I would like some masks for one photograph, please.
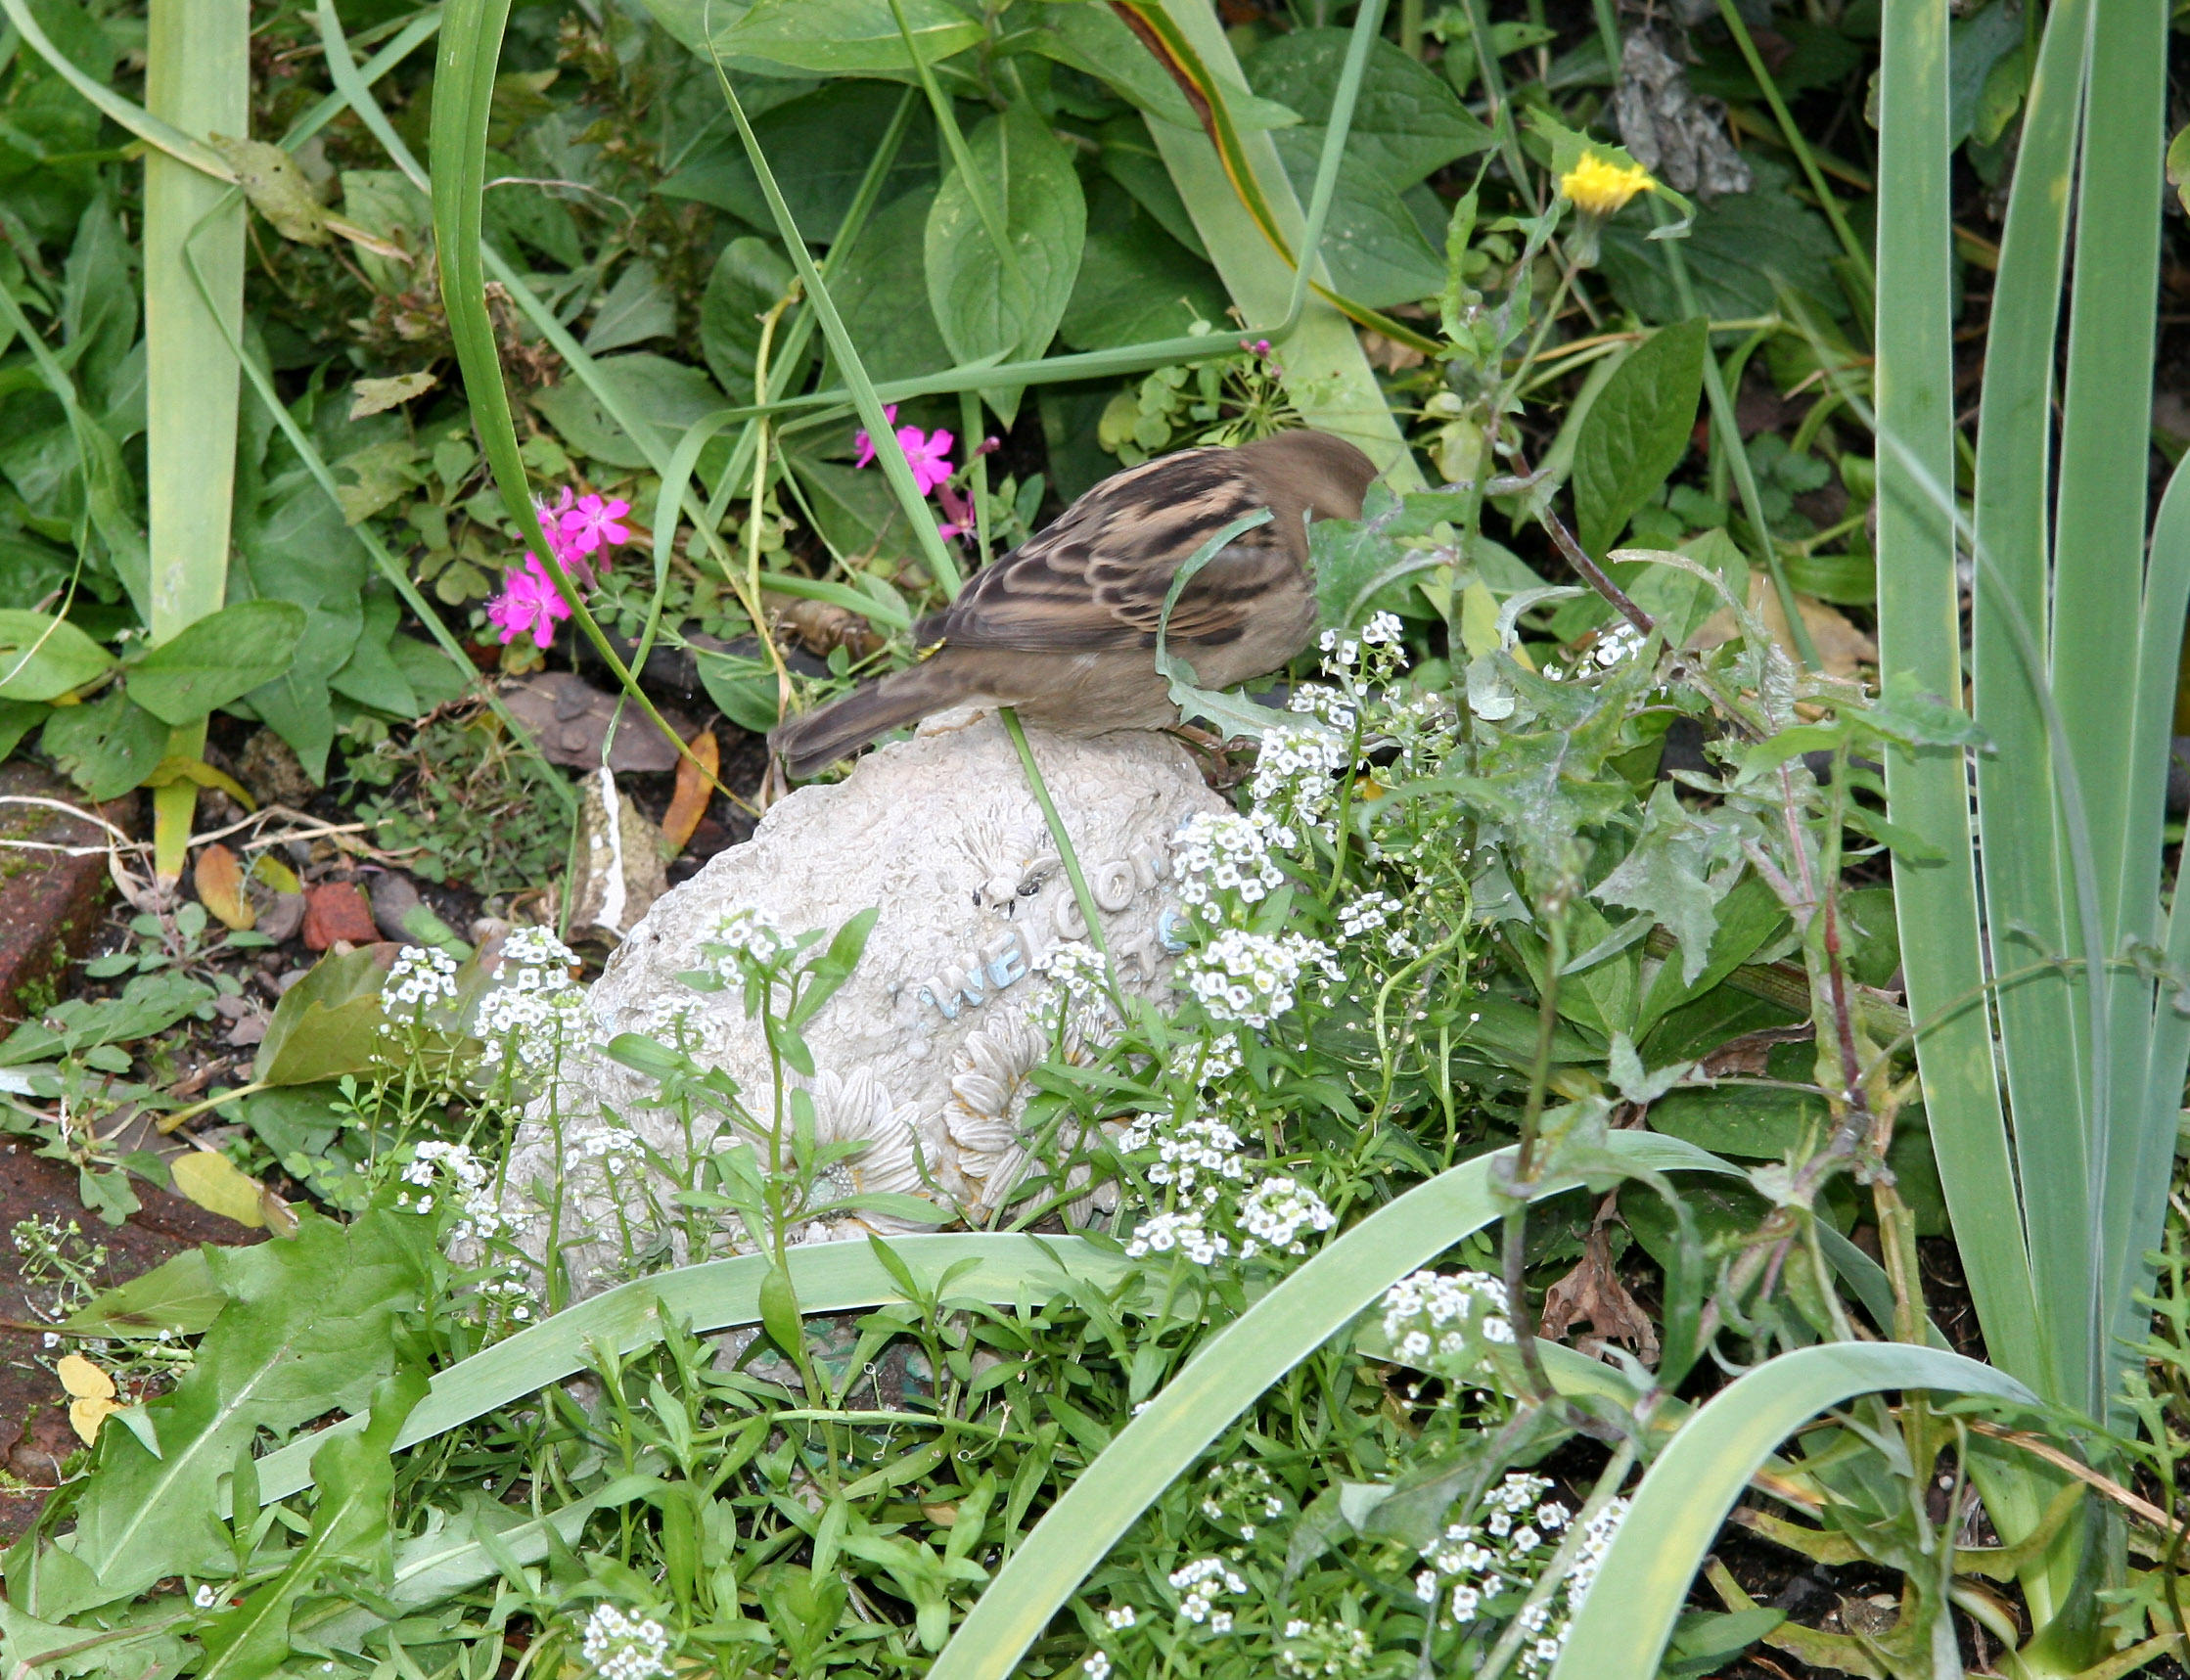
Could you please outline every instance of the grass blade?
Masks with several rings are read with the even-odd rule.
[[[1879,636],[1885,676],[1912,675],[1925,691],[1954,701],[1963,693],[1952,511],[1939,507],[1931,489],[1954,482],[1945,12],[1927,0],[1886,0],[1881,83],[1879,294],[1896,300],[1877,321]],[[1960,751],[1917,758],[1898,751],[1888,755],[1887,782],[1893,818],[1944,855],[1921,867],[1894,859],[1895,904],[1911,1015],[1928,1028],[1918,1042],[1919,1069],[1943,1188],[1990,1353],[2001,1366],[2047,1392],[2049,1360],[2035,1330],[2037,1311],[2020,1222],[1999,1215],[2018,1204],[1987,1008],[1959,1003],[1984,994],[1973,840],[1968,811],[1966,762]]]
[[[759,1290],[774,1261],[762,1253],[686,1266],[628,1283],[591,1297],[439,1373],[395,1438],[396,1450],[418,1443],[587,1368],[597,1345],[627,1354],[659,1340],[665,1323],[679,1320],[698,1333],[759,1322]],[[965,1260],[976,1263],[952,1279],[952,1295],[1011,1302],[1027,1292],[1074,1280],[1104,1291],[1116,1289],[1136,1267],[1114,1249],[1071,1238],[1043,1240],[1021,1235],[969,1233],[903,1236],[890,1243],[897,1258],[931,1281]],[[863,1240],[801,1246],[786,1258],[799,1302],[807,1313],[846,1311],[904,1301],[905,1294]],[[362,1416],[298,1439],[258,1461],[259,1498],[269,1503],[310,1484],[310,1459],[333,1431],[362,1429]]]
[[[1551,1680],[1628,1680],[1655,1673],[1690,1583],[1750,1478],[1802,1422],[1856,1395],[1892,1389],[1931,1389],[2034,1403],[2036,1397],[2014,1378],[1993,1367],[1946,1351],[1898,1343],[1827,1343],[1785,1354],[1742,1376],[1701,1408],[1660,1455],[1644,1478],[1574,1620]]]
[[[226,593],[240,385],[237,359],[230,350],[242,324],[245,202],[237,188],[163,150],[146,155],[144,194],[144,257],[151,644],[157,647],[222,605]],[[250,120],[249,0],[153,0],[149,16],[147,98],[152,114],[191,134],[247,134]],[[156,870],[160,881],[178,881],[185,861],[198,785],[181,777],[154,790]],[[201,720],[173,731],[165,755],[195,760],[204,754],[205,724]]]
[[[1192,1361],[1118,1434],[1012,1555],[931,1669],[930,1680],[1002,1680],[1103,1555],[1202,1451],[1265,1390],[1376,1300],[1387,1288],[1507,1211],[1490,1187],[1490,1171],[1512,1154],[1506,1150],[1462,1163],[1406,1193],[1356,1225],[1261,1297],[1246,1314],[1203,1344]],[[1661,1170],[1724,1170],[1724,1162],[1681,1141],[1655,1134],[1616,1131],[1607,1145],[1637,1163]],[[1569,1177],[1541,1181],[1537,1198],[1571,1188],[1579,1180]]]

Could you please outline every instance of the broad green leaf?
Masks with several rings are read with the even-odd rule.
[[[250,511],[239,508],[236,548],[229,574],[228,597],[231,603],[258,599],[292,602],[306,612],[306,626],[288,670],[245,697],[258,715],[290,745],[310,776],[322,780],[334,731],[329,681],[348,661],[364,623],[361,595],[368,572],[368,554],[357,531],[347,525],[342,508],[315,482],[299,477],[277,481]]]
[[[364,598],[362,627],[346,662],[328,679],[331,690],[367,706],[406,719],[420,715],[425,709],[414,687],[392,654],[401,610],[392,594],[375,592]]]
[[[719,254],[702,298],[700,312],[701,348],[717,383],[736,401],[749,400],[753,389],[763,315],[785,296],[795,278],[791,264],[771,242],[752,236],[732,240]]]
[[[0,701],[0,760],[4,760],[14,752],[16,747],[29,731],[37,727],[52,715],[51,708],[42,704],[19,701]]]
[[[330,1410],[355,1410],[393,1362],[392,1320],[416,1300],[426,1258],[416,1215],[380,1209],[345,1227],[305,1211],[293,1239],[209,1254],[216,1281],[232,1299],[199,1347],[196,1364],[174,1390],[147,1406],[161,1448],[160,1459],[119,1431],[105,1446],[100,1470],[77,1508],[74,1554],[97,1572],[103,1594],[129,1597],[163,1575],[187,1571],[208,1575],[233,1564],[232,1552],[215,1519],[217,1486],[237,1449],[261,1428],[282,1431]]]
[[[1085,201],[1070,155],[1036,114],[1017,106],[980,125],[968,139],[969,154],[980,181],[970,183],[956,167],[949,171],[930,210],[923,240],[928,295],[944,342],[958,361],[971,364],[986,357],[1032,360],[1045,352],[1073,291],[1085,236]],[[1012,274],[991,242],[975,202],[977,190],[1001,211],[1018,271]],[[1016,412],[1019,391],[984,393],[1007,424]]]
[[[69,621],[40,613],[15,610],[0,612],[0,701],[50,702],[105,674],[114,663],[113,658],[87,634]]]
[[[198,1335],[209,1328],[228,1298],[215,1281],[203,1249],[191,1249],[113,1290],[107,1290],[64,1321],[63,1330],[117,1338]]]
[[[875,554],[887,559],[914,553],[917,546],[890,488],[878,472],[794,455],[789,460],[812,515],[817,531],[834,554],[850,560]],[[771,668],[767,676],[769,728],[775,720],[775,679]]]
[[[1424,573],[1441,562],[1437,555],[1403,548],[1398,540],[1404,503],[1381,481],[1372,483],[1364,498],[1361,521],[1323,520],[1315,522],[1307,530],[1320,624],[1351,632],[1376,610],[1421,613],[1418,595],[1411,600],[1407,578]]]
[[[758,1313],[763,1327],[782,1352],[796,1359],[801,1354],[803,1347],[802,1321],[796,1290],[789,1273],[779,1266],[771,1266],[762,1281],[758,1293]]]
[[[1335,290],[1372,308],[1384,308],[1436,295],[1445,284],[1445,263],[1401,195],[1374,166],[1350,153],[1342,161],[1320,250]],[[1304,204],[1311,194],[1322,146],[1320,131],[1288,128],[1270,136],[1295,190]]]
[[[582,345],[596,355],[674,333],[676,322],[674,298],[659,280],[653,263],[643,258],[629,263],[598,305]]]
[[[1449,162],[1490,149],[1492,132],[1463,106],[1442,76],[1381,39],[1371,50],[1346,141],[1347,157],[1361,161],[1396,192],[1416,184]],[[1297,30],[1268,40],[1245,61],[1244,68],[1255,93],[1298,112],[1301,125],[1293,134],[1316,148],[1322,143],[1350,38],[1350,30],[1329,27]]]
[[[159,765],[166,749],[168,727],[133,701],[118,686],[90,704],[52,709],[40,739],[40,747],[94,800],[110,800],[136,787]]]
[[[213,133],[207,137],[210,144],[229,163],[250,203],[283,238],[318,247],[328,242],[327,215],[308,179],[288,151],[276,145]]]
[[[289,667],[307,627],[307,615],[300,607],[283,600],[243,601],[198,619],[130,667],[127,680],[131,699],[161,720],[178,727],[205,717],[216,708],[281,676]]]
[[[700,370],[647,351],[604,358],[594,364],[594,376],[640,425],[652,429],[656,445],[665,457],[694,421],[727,405],[711,380]],[[575,375],[534,395],[533,404],[554,426],[570,448],[606,465],[637,470],[651,465],[647,449],[612,419],[597,393]]]
[[[1185,250],[1206,261],[1209,254],[1199,232],[1150,134],[1146,119],[1135,113],[1105,122],[1099,131],[1103,171],[1125,190]]]
[[[753,117],[754,130],[798,226],[816,243],[832,238],[850,207],[891,123],[896,103],[894,88],[874,81],[844,78],[787,101]],[[751,163],[734,129],[699,151],[654,190],[662,197],[692,199],[725,209],[754,228],[771,228],[773,221]],[[881,188],[884,204],[916,189],[931,189],[937,183],[933,123],[924,109],[915,114]]]
[[[1693,225],[1682,244],[1697,312],[1715,319],[1739,319],[1774,312],[1783,282],[1827,315],[1844,314],[1847,307],[1832,267],[1842,251],[1827,222],[1794,196],[1790,173],[1767,159],[1752,160],[1757,184],[1748,193],[1727,195],[1697,204]],[[1638,199],[1608,223],[1602,235],[1602,270],[1617,298],[1646,321],[1663,323],[1684,319],[1688,313],[1667,275],[1661,247],[1647,238],[1652,226],[1650,206]]]
[[[758,0],[732,24],[715,32],[714,45],[722,52],[831,74],[904,73],[915,68],[888,0]],[[943,0],[903,0],[910,32],[924,60],[932,65],[979,43],[983,37],[982,25]]]
[[[326,956],[280,997],[253,1064],[253,1082],[276,1085],[306,1084],[367,1070],[376,1065],[383,1015],[378,997],[387,971],[373,947]]]
[[[1584,419],[1575,447],[1574,482],[1580,544],[1594,557],[1601,559],[1638,507],[1664,483],[1687,450],[1702,391],[1704,358],[1709,352],[1709,323],[1698,318],[1660,330],[1632,353],[1610,378]]]
[[[425,196],[397,170],[342,171],[342,218],[382,241],[392,244],[415,254],[424,254],[431,245],[432,209]],[[393,295],[414,285],[412,266],[358,247],[351,256],[378,292]]]
[[[314,1456],[313,1475],[320,1491],[310,1533],[276,1578],[257,1587],[240,1604],[214,1617],[202,1636],[206,1660],[198,1671],[201,1680],[254,1680],[271,1671],[290,1655],[290,1614],[295,1606],[333,1566],[349,1566],[385,1577],[389,1557],[387,1545],[394,1476],[391,1443],[402,1422],[427,1391],[427,1378],[413,1369],[390,1375],[374,1390],[368,1424],[360,1433],[331,1438]]]
[[[939,372],[954,365],[929,303],[924,251],[925,231],[935,194],[919,188],[876,211],[843,259],[831,283],[832,295],[872,381],[887,382]],[[833,364],[824,375],[824,385],[842,385],[841,376]],[[973,237],[984,238],[977,227]]]
[[[1109,179],[1097,181],[1088,196],[1088,232],[1078,276],[1058,332],[1067,344],[1082,350],[1123,346],[1187,334],[1196,320],[1217,328],[1227,324],[1228,298],[1212,268],[1185,249],[1119,185]]]
[[[1111,7],[1074,0],[1038,7],[1040,25],[1033,38],[1034,50],[1092,76],[1144,113],[1178,127],[1199,128],[1200,120],[1173,79]],[[1235,127],[1244,132],[1290,126],[1300,121],[1299,114],[1284,104],[1260,97],[1233,79],[1218,76],[1226,108]]]

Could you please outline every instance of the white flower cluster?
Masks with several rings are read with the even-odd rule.
[[[1291,694],[1288,704],[1291,711],[1310,718],[1341,736],[1351,736],[1358,720],[1358,709],[1352,698],[1343,689],[1319,683],[1301,683]],[[1342,646],[1349,651],[1355,644],[1347,643]]]
[[[1070,940],[1054,945],[1038,959],[1036,967],[1074,1003],[1097,1003],[1107,999],[1107,978],[1102,957],[1085,940]]]
[[[530,1291],[522,1279],[513,1275],[505,1274],[482,1281],[477,1291],[485,1317],[490,1321],[500,1319],[516,1324],[529,1323],[534,1313],[534,1301]]]
[[[1146,1170],[1149,1181],[1159,1185],[1175,1185],[1181,1197],[1212,1207],[1221,1197],[1220,1181],[1241,1182],[1248,1174],[1243,1141],[1232,1127],[1215,1116],[1195,1115],[1179,1122],[1160,1113],[1142,1113],[1119,1136],[1117,1147],[1123,1153],[1136,1153],[1155,1146],[1159,1158]]]
[[[391,1017],[399,1010],[415,1020],[432,1004],[453,999],[456,993],[455,976],[458,965],[448,953],[435,947],[403,946],[381,988],[383,1011]],[[384,1031],[391,1028],[384,1022]]]
[[[1214,1019],[1261,1029],[1292,1008],[1303,970],[1319,968],[1333,979],[1342,977],[1329,947],[1300,933],[1260,934],[1229,928],[1182,958],[1178,968],[1188,986]]]
[[[1190,1079],[1198,1088],[1205,1089],[1218,1084],[1245,1067],[1244,1053],[1235,1038],[1228,1035],[1221,1038],[1198,1038],[1175,1047],[1167,1061],[1168,1071],[1182,1079]]]
[[[604,1680],[666,1680],[672,1671],[666,1659],[669,1647],[668,1634],[657,1620],[629,1615],[612,1603],[598,1605],[586,1621],[581,1651],[584,1661]]]
[[[1229,1239],[1207,1229],[1200,1209],[1158,1212],[1142,1222],[1126,1245],[1127,1256],[1140,1259],[1152,1253],[1167,1253],[1175,1249],[1196,1265],[1208,1265],[1231,1252]]]
[[[1312,1622],[1296,1618],[1287,1623],[1277,1660],[1279,1672],[1311,1680],[1366,1673],[1375,1649],[1366,1632],[1335,1622]]]
[[[1405,908],[1399,899],[1382,890],[1371,890],[1339,906],[1339,930],[1342,938],[1349,943],[1382,931],[1385,951],[1391,957],[1404,961],[1419,955],[1419,949],[1402,926]]]
[[[1137,1621],[1137,1613],[1132,1604],[1116,1605],[1104,1612],[1104,1619],[1107,1625],[1116,1632],[1133,1627]]]
[[[456,1241],[498,1236],[506,1227],[492,1185],[490,1169],[465,1145],[427,1139],[413,1146],[412,1158],[400,1169],[401,1182],[421,1189],[415,1200],[410,1190],[397,1193],[397,1207],[414,1207],[420,1214],[430,1214],[437,1203],[433,1189],[441,1184],[455,1200],[462,1217],[449,1235]]]
[[[584,995],[570,976],[577,958],[548,928],[523,928],[510,934],[504,944],[494,989],[481,1000],[475,1022],[474,1033],[488,1044],[501,1047],[507,1067],[535,1075],[551,1067]]]
[[[1484,1498],[1485,1513],[1480,1524],[1453,1524],[1422,1556],[1427,1566],[1416,1576],[1416,1597],[1428,1605],[1443,1601],[1441,1614],[1452,1624],[1467,1624],[1497,1613],[1492,1603],[1504,1594],[1528,1595],[1549,1563],[1574,1516],[1565,1504],[1545,1497],[1554,1485],[1544,1478],[1515,1471]],[[1527,1640],[1520,1650],[1519,1670],[1527,1675],[1546,1672],[1564,1647],[1572,1617],[1585,1597],[1627,1509],[1627,1500],[1616,1498],[1591,1520],[1563,1579],[1541,1602],[1516,1611]]]
[[[1298,1233],[1307,1228],[1320,1233],[1331,1229],[1336,1217],[1314,1191],[1286,1176],[1273,1176],[1262,1181],[1243,1203],[1239,1221],[1249,1237],[1240,1249],[1243,1258],[1251,1258],[1265,1247],[1298,1256],[1307,1251]]]
[[[1220,1560],[1212,1557],[1197,1560],[1168,1574],[1169,1586],[1183,1594],[1178,1612],[1184,1620],[1207,1625],[1211,1633],[1230,1633],[1233,1618],[1230,1611],[1213,1609],[1218,1599],[1224,1595],[1245,1596],[1249,1590],[1244,1579]]]
[[[736,909],[719,918],[707,943],[715,972],[727,980],[742,980],[744,962],[766,968],[797,948],[797,940],[781,929],[769,913],[751,906]]]
[[[1300,828],[1327,835],[1338,793],[1334,777],[1348,765],[1351,751],[1346,738],[1334,729],[1303,723],[1264,729],[1250,793],[1253,803],[1252,818],[1277,847],[1290,851],[1301,844]]]
[[[1189,906],[1207,907],[1215,893],[1233,893],[1244,904],[1256,903],[1284,883],[1284,876],[1270,856],[1269,840],[1261,824],[1232,812],[1199,813],[1189,818],[1172,839],[1180,899]]]
[[[566,1140],[566,1154],[573,1162],[604,1161],[604,1171],[612,1173],[623,1166],[634,1164],[644,1157],[644,1146],[635,1132],[627,1125],[613,1119],[609,1123],[572,1135]]]
[[[1091,1680],[1108,1680],[1112,1672],[1111,1659],[1105,1652],[1097,1648],[1083,1659],[1082,1672]]]
[[[1485,1341],[1510,1344],[1514,1341],[1508,1295],[1503,1283],[1485,1273],[1468,1270],[1451,1275],[1420,1270],[1391,1287],[1384,1298],[1384,1329],[1398,1357],[1417,1362],[1434,1354],[1449,1358],[1466,1354],[1472,1335]]]
[[[1200,1503],[1201,1512],[1210,1522],[1233,1522],[1243,1541],[1253,1541],[1261,1523],[1283,1518],[1289,1505],[1266,1467],[1248,1460],[1212,1466],[1207,1477],[1209,1489]]]

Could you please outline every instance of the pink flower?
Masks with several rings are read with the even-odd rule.
[[[503,592],[489,603],[486,613],[490,621],[501,628],[500,641],[507,646],[521,634],[529,632],[538,648],[545,650],[552,645],[556,622],[570,617],[570,611],[534,553],[526,552],[525,568],[506,571]]]
[[[870,435],[866,430],[860,430],[855,436],[856,453],[854,466],[863,469],[875,460],[875,452]],[[887,405],[884,411],[887,421],[894,427],[897,405]]]
[[[594,555],[605,543],[612,547],[629,541],[632,533],[619,522],[630,510],[630,504],[623,499],[605,500],[597,494],[589,494],[576,500],[575,506],[560,513],[559,546],[586,556]],[[566,488],[565,499],[570,494]]]
[[[899,428],[897,435],[916,483],[923,495],[932,493],[951,477],[953,470],[948,456],[954,436],[949,431],[940,429],[925,436],[916,427]]]
[[[938,528],[938,533],[946,542],[976,527],[973,511],[969,503],[957,495],[946,482],[935,487],[935,494],[947,520]]]

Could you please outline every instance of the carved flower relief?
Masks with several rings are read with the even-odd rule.
[[[822,1200],[884,1192],[923,1198],[960,1200],[964,1185],[950,1166],[950,1151],[937,1124],[922,1125],[917,1104],[896,1102],[872,1069],[861,1068],[846,1076],[822,1070],[811,1085],[817,1142],[826,1145],[864,1140],[865,1149],[831,1165],[815,1195]],[[855,1237],[868,1230],[884,1235],[935,1228],[953,1216],[948,1205],[938,1205],[934,1220],[915,1220],[877,1210],[859,1210],[832,1223],[829,1236]]]
[[[1010,1202],[1017,1186],[1038,1165],[1020,1123],[1034,1088],[1029,1074],[1051,1057],[1052,1038],[1039,1019],[998,1017],[967,1035],[956,1053],[954,1071],[941,1118],[957,1153],[957,1168],[970,1183],[963,1213],[969,1224],[979,1224]],[[1059,1059],[1073,1066],[1091,1062],[1099,1045],[1096,1033],[1076,1019],[1068,1022]],[[1070,1223],[1083,1223],[1104,1201],[1115,1206],[1115,1186],[1107,1183],[1090,1188],[1068,1207]],[[1078,1149],[1083,1135],[1068,1116],[1053,1140],[1059,1154]],[[1067,1182],[1074,1189],[1091,1185],[1092,1173],[1083,1161],[1071,1166]]]

